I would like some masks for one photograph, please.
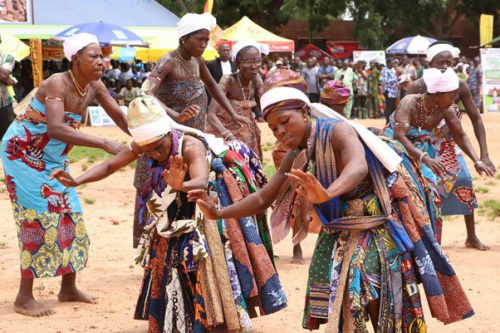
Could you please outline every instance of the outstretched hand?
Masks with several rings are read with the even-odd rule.
[[[70,174],[65,171],[61,169],[54,169],[51,173],[49,177],[49,180],[56,179],[63,185],[67,187],[76,187],[79,185],[76,181]]]
[[[193,105],[195,104],[191,105],[180,112],[176,120],[178,122],[184,122],[196,116],[200,110],[200,107],[197,105]]]
[[[331,199],[327,191],[316,178],[315,176],[310,173],[304,172],[298,169],[292,169],[288,175],[294,182],[298,183],[298,187],[296,190],[297,194],[303,197],[310,202],[316,204],[325,202]]]
[[[191,202],[196,202],[202,212],[207,218],[215,220],[219,218],[219,211],[213,203],[207,194],[206,190],[199,189],[195,189],[188,192],[187,199]]]
[[[183,186],[186,174],[188,170],[188,166],[184,162],[182,156],[178,155],[174,156],[170,156],[169,161],[170,165],[169,168],[164,170],[163,176],[168,185],[170,185],[174,189],[179,191],[183,189]]]

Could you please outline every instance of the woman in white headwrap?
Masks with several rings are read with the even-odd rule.
[[[261,190],[223,209],[213,204],[204,191],[192,189],[187,197],[196,202],[207,217],[214,219],[243,217],[267,208],[276,200],[271,221],[273,241],[277,242],[285,238],[295,217],[301,214],[305,220],[313,205],[321,221],[322,228],[315,246],[310,266],[302,324],[305,329],[319,329],[320,325],[326,323],[325,333],[349,332],[361,333],[368,332],[366,318],[370,318],[374,332],[427,333],[418,284],[419,280],[423,284],[433,316],[446,323],[458,321],[474,314],[458,279],[431,231],[428,210],[419,180],[411,175],[406,162],[387,145],[361,125],[349,121],[324,105],[310,102],[303,91],[305,80],[293,72],[280,70],[265,79],[261,101],[264,117],[277,139],[290,149],[285,155],[277,173]]]
[[[248,195],[264,185],[266,181],[260,163],[253,153],[240,141],[224,143],[221,139],[175,123],[167,115],[157,100],[149,95],[135,99],[129,106],[128,115],[130,131],[134,139],[130,147],[109,160],[89,170],[75,180],[66,171],[58,170],[51,175],[70,187],[99,180],[113,173],[135,160],[142,154],[147,156],[151,172],[141,193],[142,209],[149,210],[149,217],[136,260],[145,266],[144,278],[134,318],[149,321],[149,332],[162,332],[199,333],[217,327],[217,332],[243,332],[251,330],[250,319],[257,311],[262,314],[270,314],[287,307],[287,301],[273,263],[272,248],[264,210],[244,219],[232,219],[201,222],[203,217],[195,212],[196,203],[188,202],[186,192],[192,189],[208,190],[223,207]]]
[[[124,148],[121,144],[105,139],[78,132],[88,104],[96,99],[121,129],[128,133],[126,117],[100,80],[103,69],[103,56],[96,37],[89,34],[77,34],[67,39],[64,44],[65,57],[71,62],[69,72],[54,74],[43,82],[26,110],[19,115],[9,128],[2,141],[1,155],[17,227],[21,254],[21,284],[15,303],[15,311],[28,316],[42,316],[54,314],[53,310],[35,301],[32,291],[34,278],[62,276],[61,290],[58,296],[60,301],[77,301],[95,303],[97,299],[83,293],[75,287],[76,273],[85,267],[88,257],[89,240],[86,231],[81,207],[75,190],[66,188],[59,183],[48,179],[50,172],[57,168],[68,169],[67,155],[74,145],[100,148],[112,154],[116,154]]]
[[[454,71],[450,68],[443,72],[435,68],[423,70],[423,80],[426,85],[427,92],[423,94],[414,94],[405,96],[391,118],[386,131],[390,136],[402,143],[412,158],[420,163],[423,176],[433,183],[437,192],[438,183],[436,175],[440,176],[452,171],[440,160],[436,159],[435,148],[431,140],[432,133],[441,126],[443,119],[449,129],[456,143],[473,161],[477,172],[491,176],[495,173],[490,167],[480,161],[472,146],[468,137],[463,130],[456,110],[449,107],[454,103],[459,87],[459,80]],[[437,240],[441,241],[441,222],[438,217],[434,226]],[[470,194],[463,193],[464,200],[470,199]],[[437,149],[444,149],[443,146]]]
[[[444,185],[439,188],[442,199],[442,215],[463,215],[466,224],[467,236],[464,244],[469,247],[481,250],[489,250],[488,246],[481,242],[475,232],[475,216],[474,212],[479,206],[474,192],[471,174],[466,164],[463,154],[459,152],[447,126],[445,125],[434,131],[432,140],[434,145],[437,159],[443,158],[444,163],[446,163],[448,171],[445,175],[438,177],[438,181]],[[471,94],[471,89],[465,80],[460,79],[458,91],[455,104],[460,102],[465,107],[465,112],[472,122],[474,133],[480,148],[480,159],[479,163],[483,163],[496,171],[493,163],[489,157],[486,133],[482,118]],[[438,41],[428,46],[427,57],[430,67],[445,70],[453,66],[454,61],[459,55],[459,50],[449,43],[444,41]],[[426,92],[426,85],[423,79],[419,79],[411,84],[407,91],[408,94],[422,94]]]
[[[235,112],[222,91],[214,80],[201,56],[208,45],[210,30],[216,27],[216,19],[209,13],[200,14],[186,13],[177,24],[179,43],[178,47],[161,57],[142,86],[141,91],[146,94],[154,96],[161,102],[169,116],[176,122],[199,130],[204,131],[206,122],[207,98],[205,87],[217,102],[230,114],[234,122],[248,126],[252,123],[248,118],[242,117]],[[134,182],[135,187],[139,193],[148,174],[146,165],[145,158],[140,158],[137,163]],[[134,248],[137,244],[138,238],[142,232],[140,226],[143,218],[136,209],[134,216]]]
[[[215,134],[222,137],[226,140],[236,139],[240,140],[249,146],[257,155],[262,162],[261,136],[261,132],[253,115],[252,108],[259,104],[259,92],[262,85],[262,80],[259,74],[259,69],[262,62],[261,53],[267,54],[267,45],[261,44],[251,40],[241,40],[233,46],[233,55],[239,72],[228,75],[224,75],[219,82],[219,86],[227,98],[234,109],[239,115],[251,120],[251,125],[240,127],[220,105],[214,99],[209,106],[207,119],[209,124],[207,127],[206,132]]]

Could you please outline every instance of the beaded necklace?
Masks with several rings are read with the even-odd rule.
[[[78,92],[82,97],[86,96],[86,95],[88,91],[88,83],[83,89],[77,81],[71,69],[70,68],[69,73],[71,78]]]
[[[424,94],[419,98],[417,100],[417,105],[419,113],[419,117],[418,126],[419,132],[420,132],[425,123],[425,122],[433,113],[436,109],[430,110],[432,111],[427,110],[427,109],[425,105],[425,94]]]
[[[179,53],[177,49],[173,52],[171,53],[174,54],[176,58],[181,64],[184,69],[187,73],[190,78],[196,78],[197,76],[195,75],[187,68],[186,63],[191,63],[190,59],[189,61],[184,60],[180,54]]]
[[[240,73],[239,71],[236,75],[236,79],[239,86],[242,94],[243,96],[243,100],[245,101],[250,100],[250,91],[251,81],[248,88],[249,90],[249,94],[248,98],[246,97],[242,84],[240,80]]]

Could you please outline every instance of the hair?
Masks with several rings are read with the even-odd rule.
[[[245,52],[252,48],[256,49],[259,53],[260,56],[260,50],[258,49],[253,45],[249,45],[244,47],[240,50],[239,50],[235,57],[235,62],[237,66],[240,62],[244,52]]]

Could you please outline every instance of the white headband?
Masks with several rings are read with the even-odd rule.
[[[177,24],[177,29],[179,38],[191,33],[202,29],[211,30],[216,27],[216,18],[212,14],[207,12],[208,13],[200,14],[189,13],[185,14]]]
[[[91,34],[87,33],[78,33],[80,34],[75,34],[66,39],[63,44],[64,53],[66,58],[70,61],[72,60],[72,56],[85,47],[91,44],[95,44],[99,45],[99,42],[95,36]]]
[[[277,87],[271,89],[262,95],[260,100],[261,104],[261,108],[263,111],[269,106],[276,103],[287,100],[294,100],[292,99],[301,100],[309,106],[310,102],[307,96],[301,91],[295,88],[287,87]]]
[[[426,53],[427,59],[430,63],[434,57],[438,54],[446,51],[451,53],[453,57],[453,58],[457,58],[460,54],[460,50],[457,48],[449,44],[443,43],[441,44],[436,44],[428,48],[427,52]]]
[[[459,80],[456,74],[452,68],[447,68],[446,72],[441,72],[441,70],[433,68],[423,70],[423,79],[427,87],[427,92],[432,94],[433,93],[441,93],[450,92],[458,89],[459,85]]]
[[[235,60],[236,58],[238,53],[244,48],[248,46],[252,46],[256,48],[262,54],[266,54],[266,56],[269,52],[269,46],[266,44],[259,43],[253,40],[249,39],[242,39],[232,46],[232,54]]]
[[[135,128],[128,128],[135,142],[139,145],[143,145],[148,144],[157,140],[163,136],[167,134],[172,130],[171,121],[169,117],[165,116],[158,119],[157,120]]]

